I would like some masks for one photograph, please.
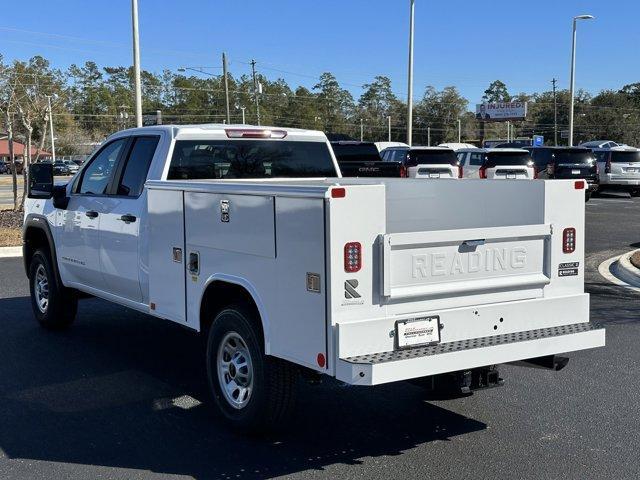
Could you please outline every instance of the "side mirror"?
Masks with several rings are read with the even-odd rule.
[[[69,202],[69,196],[67,196],[66,187],[68,186],[66,185],[55,185],[53,189],[52,195],[53,199],[53,206],[58,209],[63,209],[64,211],[67,207]]]
[[[53,164],[49,163],[33,163],[29,169],[29,179],[27,196],[29,198],[48,199],[52,197],[54,185],[53,180]]]

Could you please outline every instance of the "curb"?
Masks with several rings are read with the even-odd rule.
[[[22,257],[22,246],[15,246],[11,247],[0,247],[0,258],[9,258]]]
[[[626,253],[620,256],[617,262],[613,264],[613,271],[616,276],[625,282],[635,287],[640,287],[640,270],[633,265],[630,260],[631,256],[640,250],[640,249]]]

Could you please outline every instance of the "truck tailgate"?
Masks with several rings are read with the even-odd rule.
[[[516,290],[521,292],[521,296],[515,295],[514,299],[531,298],[531,289],[541,289],[550,282],[548,259],[551,230],[550,224],[499,227],[384,234],[380,236],[381,251],[381,295],[390,300],[417,297],[475,294],[486,291]]]

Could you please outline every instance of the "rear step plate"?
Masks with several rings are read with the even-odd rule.
[[[460,370],[515,361],[602,346],[605,344],[605,329],[591,323],[580,323],[478,338],[399,350],[350,357],[339,359],[337,367],[337,378],[345,382],[363,385],[372,385]]]

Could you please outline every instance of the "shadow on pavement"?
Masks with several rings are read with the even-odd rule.
[[[370,389],[346,387],[332,381],[316,387],[302,384],[297,412],[287,432],[268,439],[250,439],[234,434],[221,425],[212,408],[201,402],[207,400],[201,342],[197,336],[179,327],[94,299],[81,301],[77,325],[65,332],[49,332],[38,327],[32,316],[28,297],[0,299],[0,321],[4,327],[0,342],[0,419],[0,448],[8,457],[105,466],[193,476],[198,479],[221,478],[267,478],[309,470],[321,470],[333,464],[358,464],[363,457],[395,456],[422,444],[484,429],[487,425],[425,402],[422,390],[406,383],[388,385]]]

